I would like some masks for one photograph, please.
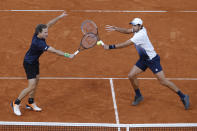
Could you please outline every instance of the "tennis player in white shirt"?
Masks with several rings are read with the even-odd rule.
[[[135,18],[128,24],[132,24],[132,28],[128,29],[124,28],[121,28],[114,26],[107,25],[106,28],[107,31],[116,31],[118,32],[127,34],[134,33],[133,37],[126,41],[122,43],[109,45],[104,44],[103,46],[105,50],[123,48],[132,45],[134,45],[137,50],[138,53],[140,58],[139,59],[133,67],[128,75],[128,77],[134,89],[135,93],[136,94],[133,102],[132,103],[133,106],[138,105],[144,98],[140,92],[139,85],[137,78],[138,75],[143,72],[148,68],[153,72],[159,81],[161,85],[165,86],[169,88],[180,96],[180,98],[186,110],[189,109],[189,96],[181,92],[179,88],[173,83],[167,79],[165,77],[164,72],[160,63],[160,56],[156,53],[152,44],[150,41],[145,28],[143,25],[143,21],[139,18]]]

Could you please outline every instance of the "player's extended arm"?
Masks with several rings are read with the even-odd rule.
[[[52,47],[49,47],[47,51],[48,51],[52,53],[54,53],[58,55],[70,58],[73,58],[74,56],[74,54],[72,54],[66,53],[60,50],[58,50]]]
[[[62,14],[55,18],[51,20],[47,23],[47,26],[48,28],[55,24],[57,21],[65,16],[67,16],[66,12],[63,12]]]
[[[117,49],[126,47],[133,44],[134,43],[130,40],[128,40],[122,43],[110,45],[104,45],[104,49],[108,49],[106,50],[111,49]]]
[[[122,28],[114,26],[106,25],[105,29],[110,32],[113,31],[115,31],[126,34],[129,34],[133,32],[132,29]]]

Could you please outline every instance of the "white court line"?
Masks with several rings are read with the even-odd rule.
[[[61,12],[65,10],[63,10],[0,10],[2,12]]]
[[[12,125],[29,126],[72,126],[72,127],[74,126],[79,127],[77,126],[82,126],[99,127],[124,127],[122,128],[131,127],[197,127],[197,123],[161,123],[153,124],[155,123],[149,124],[122,124],[106,123],[71,123],[55,122],[26,122],[18,121],[20,122],[12,121],[0,121],[0,125]]]
[[[157,11],[139,11],[125,10],[70,10],[73,12],[85,12],[89,13],[94,12],[103,13],[101,12],[106,13],[165,13],[169,11],[161,11],[163,10]]]
[[[110,83],[112,95],[113,102],[115,114],[116,122],[116,124],[120,124],[119,121],[118,109],[117,108],[116,100],[114,88],[113,81],[114,80],[110,79]]]
[[[186,12],[184,13],[197,13],[197,10],[183,10],[175,11],[159,10],[140,10],[142,11],[138,10],[68,10],[68,12],[79,12],[92,13],[90,12],[95,13],[168,13],[173,12],[182,13]],[[61,12],[65,10],[63,10],[0,10],[0,12]]]
[[[64,80],[69,79],[67,80],[72,79],[70,80],[75,79],[80,79],[84,80],[83,79],[85,80],[90,79],[94,80],[94,79],[98,80],[107,79],[105,80],[115,79],[113,80],[120,79],[129,79],[125,77],[126,78],[109,78],[99,77],[101,78],[97,77],[40,77],[40,79],[53,80]],[[17,80],[26,79],[26,77],[0,77],[0,80]],[[193,81],[197,80],[197,78],[166,78],[169,80],[184,80]],[[138,78],[136,79],[143,80],[157,80],[157,78]]]

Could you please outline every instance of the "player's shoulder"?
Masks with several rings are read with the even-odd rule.
[[[147,35],[147,32],[145,28],[144,27],[135,34],[139,36],[143,36]]]
[[[133,35],[136,37],[140,37],[145,35],[143,34],[145,34],[143,30],[142,29],[140,30]]]
[[[32,39],[32,46],[38,47],[44,45],[46,45],[46,42],[44,40],[37,38],[37,35],[36,37]]]
[[[143,28],[138,32],[141,33],[146,33],[147,32],[145,27],[141,27]]]

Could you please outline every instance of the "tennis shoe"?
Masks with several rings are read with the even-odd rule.
[[[189,96],[188,95],[184,95],[186,96],[182,99],[181,100],[184,105],[186,111],[187,110],[189,109],[189,104],[190,106],[189,101]]]
[[[142,96],[135,96],[134,101],[132,103],[133,107],[134,106],[138,105],[142,100],[143,102],[144,97]]]
[[[32,110],[35,111],[42,111],[42,109],[37,106],[36,103],[31,103],[33,104],[26,104],[26,109]]]
[[[15,115],[20,116],[21,116],[20,107],[21,106],[16,104],[13,102],[15,101],[11,102],[11,106]]]

